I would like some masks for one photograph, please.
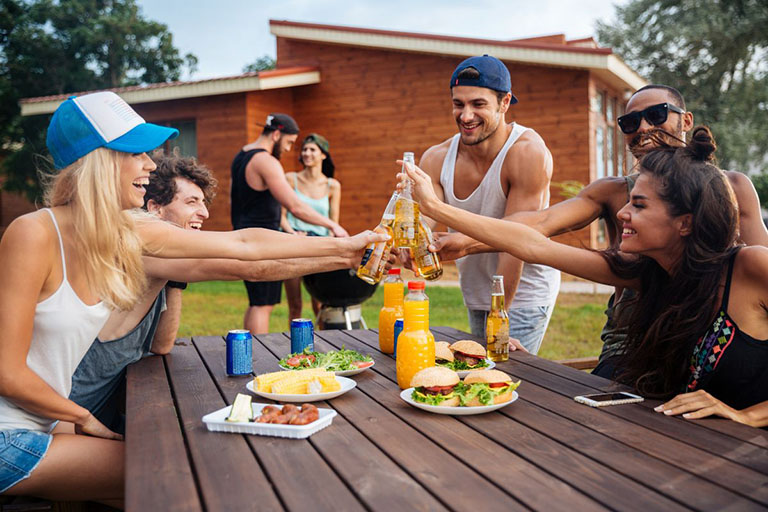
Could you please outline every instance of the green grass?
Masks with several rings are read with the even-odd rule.
[[[561,359],[599,355],[600,347],[599,333],[605,318],[603,312],[608,297],[597,295],[561,294],[539,355],[549,359]],[[242,328],[243,314],[247,306],[247,295],[242,282],[207,282],[190,284],[184,295],[184,304],[179,332],[179,338],[194,335],[223,335],[232,329]],[[459,287],[433,287],[426,290],[430,298],[430,324],[449,326],[469,332],[467,316]],[[377,327],[379,310],[383,300],[383,289],[379,287],[373,297],[363,304],[363,317],[370,328]],[[283,300],[273,311],[270,322],[270,332],[280,332],[288,330],[287,306],[283,292]],[[312,317],[311,306],[308,295],[304,292],[304,307],[303,316]]]

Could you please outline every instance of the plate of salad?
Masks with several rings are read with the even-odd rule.
[[[332,371],[338,376],[350,376],[358,374],[374,366],[374,362],[371,356],[362,354],[354,350],[346,349],[342,346],[341,350],[332,350],[324,353],[313,351],[307,348],[303,352],[290,354],[280,360],[278,364],[285,370],[294,370],[312,368],[323,368],[328,371]]]

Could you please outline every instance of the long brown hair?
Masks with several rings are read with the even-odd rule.
[[[718,290],[729,260],[736,249],[738,230],[738,210],[734,195],[725,175],[714,163],[716,145],[710,129],[697,126],[689,143],[682,147],[660,147],[649,152],[639,162],[640,172],[653,177],[660,197],[673,217],[691,213],[691,233],[683,238],[683,252],[673,272],[669,275],[655,260],[644,256],[629,258],[615,251],[607,251],[603,254],[614,273],[625,278],[639,278],[641,283],[640,293],[628,301],[629,308],[622,308],[618,323],[628,331],[626,348],[618,365],[620,369],[619,380],[635,386],[638,391],[647,396],[667,397],[680,392],[684,387],[689,371],[691,353],[696,342],[713,320],[718,306]]]

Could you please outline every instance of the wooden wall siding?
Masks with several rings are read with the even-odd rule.
[[[294,89],[294,112],[303,133],[317,131],[328,137],[342,187],[341,223],[351,232],[375,226],[394,186],[397,167],[394,161],[405,151],[414,151],[418,159],[427,148],[457,133],[451,111],[449,77],[460,59],[456,58],[330,45],[277,38],[277,53],[279,66],[312,65],[321,67],[321,84]],[[553,154],[555,166],[553,181],[574,180],[588,183],[590,161],[589,72],[524,65],[508,62],[513,82],[513,91],[520,101],[510,109],[507,118],[534,129],[541,134]],[[562,238],[569,243],[589,245],[589,228]],[[556,188],[552,190],[552,203],[562,200]]]

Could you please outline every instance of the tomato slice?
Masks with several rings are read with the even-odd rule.
[[[302,359],[306,359],[313,363],[315,362],[316,358],[314,355],[310,354],[299,354],[296,356],[294,356],[300,360]]]
[[[351,364],[361,369],[366,368],[373,366],[374,362],[372,361],[355,361]]]
[[[509,385],[509,383],[505,382],[502,382],[498,383],[493,383],[489,384],[489,387],[492,388],[498,388],[503,387]]]
[[[426,387],[424,388],[425,390],[436,394],[441,392],[444,391],[448,391],[453,390],[454,386],[436,386],[432,387]]]
[[[300,358],[295,356],[290,358],[286,361],[287,366],[295,367],[299,366],[300,362]]]

